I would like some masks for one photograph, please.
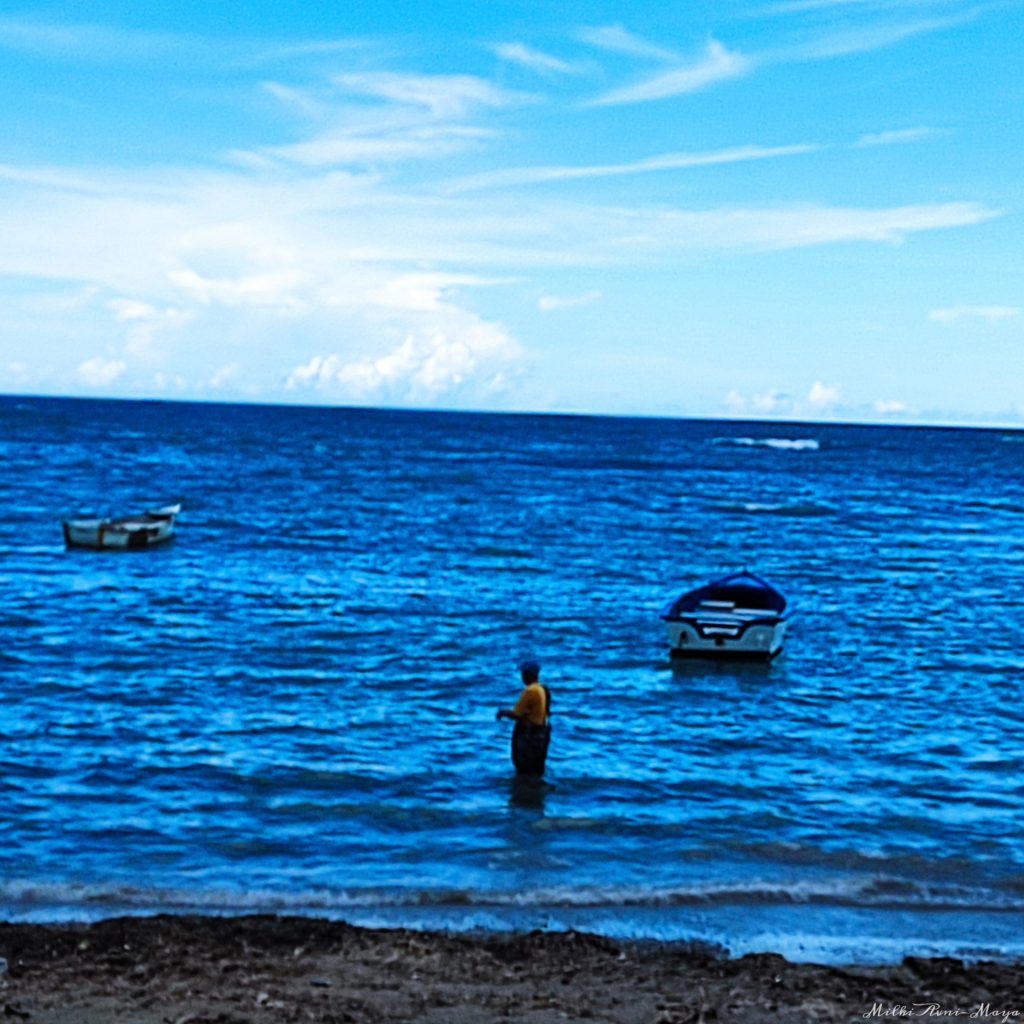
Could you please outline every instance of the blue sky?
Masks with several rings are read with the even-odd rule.
[[[951,0],[721,0],[717,3],[413,3],[332,5],[95,3],[7,7],[0,15],[0,112],[0,392],[15,393],[787,419],[1018,424],[1024,420],[1024,94],[1022,2],[964,3]]]

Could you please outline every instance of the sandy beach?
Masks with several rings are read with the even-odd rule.
[[[1024,964],[965,963],[949,959],[907,959],[895,966],[839,968],[792,963],[768,953],[731,959],[715,951],[668,945],[623,943],[581,933],[467,936],[397,930],[365,929],[322,919],[267,916],[236,917],[160,916],[112,919],[89,925],[0,924],[0,954],[8,963],[0,981],[0,1014],[5,1020],[52,1024],[269,1024],[273,1022],[419,1022],[469,1024],[514,1020],[535,1024],[575,1021],[615,1024],[691,1024],[695,1022],[780,1022],[882,1020],[912,1016],[1000,1021],[1024,1019]]]

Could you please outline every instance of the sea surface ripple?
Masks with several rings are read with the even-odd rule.
[[[1020,596],[1024,591],[1024,451],[1015,432],[0,398],[0,569],[3,683],[0,916],[46,920],[168,910],[312,912],[367,923],[471,928],[580,927],[615,935],[711,941],[737,952],[770,948],[799,959],[886,961],[910,953],[1024,956],[1024,720]],[[785,652],[769,666],[669,663],[659,610],[680,591],[746,565],[785,591],[796,610]],[[508,727],[493,717],[518,694],[517,661],[535,655],[553,692],[554,735],[546,786],[516,784],[508,760]],[[64,549],[61,518],[130,511],[182,499],[177,539],[160,549],[116,554]]]

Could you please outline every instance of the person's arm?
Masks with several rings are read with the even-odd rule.
[[[497,719],[508,718],[517,721],[529,716],[533,708],[537,701],[537,695],[533,689],[527,688],[522,693],[515,707],[511,709],[499,709],[497,713]]]

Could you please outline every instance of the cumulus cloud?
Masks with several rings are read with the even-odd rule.
[[[752,61],[741,54],[729,51],[719,42],[711,40],[703,59],[693,64],[669,70],[628,87],[614,90],[592,101],[590,105],[601,106],[632,104],[659,100],[695,92],[717,83],[745,75],[752,68]]]
[[[409,335],[396,347],[384,354],[347,362],[336,354],[314,356],[308,362],[294,368],[287,379],[286,387],[291,390],[309,388],[338,391],[358,401],[394,398],[417,402],[429,401],[466,391],[482,394],[492,392],[504,383],[508,366],[518,358],[520,348],[498,325],[477,321],[473,330],[452,337],[440,331],[426,336]]]
[[[835,408],[840,402],[842,394],[839,388],[833,385],[823,384],[819,381],[815,381],[807,393],[807,402],[812,409],[821,412]]]
[[[826,411],[838,405],[841,399],[841,392],[838,387],[826,385],[820,381],[815,381],[810,388],[807,398],[808,404],[816,411]]]
[[[225,388],[238,379],[241,368],[237,362],[232,362],[221,367],[212,375],[208,383],[211,390],[220,390]]]
[[[599,301],[602,297],[602,292],[596,289],[581,294],[556,296],[552,295],[543,295],[538,301],[538,308],[545,312],[587,305]]]
[[[788,397],[773,389],[749,397],[742,394],[735,389],[731,389],[725,397],[725,406],[732,413],[736,415],[764,415],[768,416],[793,412],[792,403]]]
[[[927,317],[934,322],[947,324],[966,319],[970,320],[999,321],[1020,316],[1021,310],[1017,307],[993,305],[985,306],[971,306],[965,305],[932,310]]]
[[[724,398],[724,406],[731,414],[739,416],[759,416],[767,418],[814,418],[834,411],[841,407],[842,398],[840,388],[815,381],[803,399],[772,388],[749,396],[735,389],[731,389]]]
[[[103,387],[110,384],[125,373],[128,365],[123,361],[115,359],[107,359],[97,356],[80,364],[77,368],[78,377],[82,382],[91,387]]]
[[[368,293],[364,315],[371,321],[383,316],[390,332],[405,324],[404,340],[387,350],[352,359],[336,353],[318,354],[292,369],[285,383],[289,390],[312,389],[337,392],[360,402],[373,399],[424,402],[447,396],[473,397],[491,393],[517,369],[524,356],[520,345],[499,322],[488,321],[453,301],[451,290],[456,283],[479,285],[478,278],[424,273],[393,277]]]
[[[195,315],[190,311],[171,307],[159,309],[148,303],[137,299],[119,298],[108,301],[107,306],[114,314],[116,321],[127,325],[127,340],[126,351],[130,353],[140,353],[150,348],[158,332],[170,328],[178,328],[190,322]]]

